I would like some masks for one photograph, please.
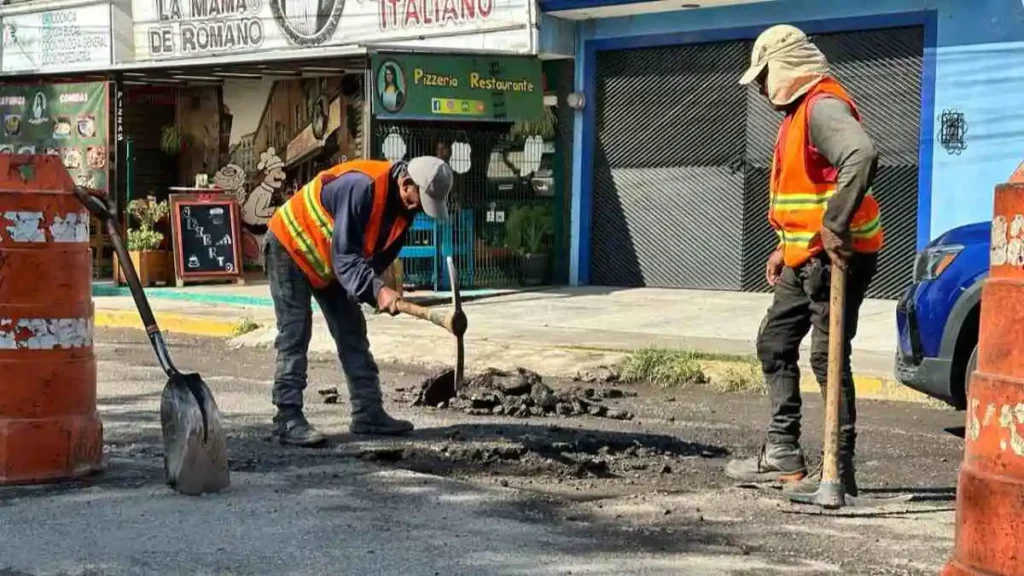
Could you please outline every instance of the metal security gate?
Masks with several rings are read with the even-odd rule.
[[[436,155],[452,163],[455,176],[449,205],[451,220],[440,225],[422,214],[414,221],[405,247],[400,255],[407,283],[420,287],[447,290],[449,284],[443,265],[446,256],[453,256],[458,269],[460,286],[467,288],[503,288],[519,286],[525,261],[524,255],[509,245],[509,228],[516,212],[527,207],[548,215],[552,210],[553,200],[549,194],[537,192],[535,177],[549,167],[550,156],[542,143],[509,137],[509,124],[487,123],[423,122],[378,122],[374,128],[371,158],[408,159],[423,155]],[[542,160],[539,165],[529,162],[530,157]]]
[[[597,142],[594,159],[591,283],[599,285],[740,289],[741,274],[741,241],[744,176],[739,163],[743,156],[745,133],[745,94],[736,84],[750,52],[745,44],[737,42],[598,53]]]
[[[773,145],[781,117],[753,88],[741,88],[736,82],[746,65],[752,42],[723,43],[599,53],[597,145],[595,156],[591,280],[595,284],[765,291],[764,261],[778,241],[767,223],[768,179]],[[852,94],[881,155],[874,190],[881,205],[887,240],[870,296],[894,299],[909,282],[917,237],[919,132],[923,35],[922,28],[901,28],[814,36],[814,40],[829,57],[833,72]]]

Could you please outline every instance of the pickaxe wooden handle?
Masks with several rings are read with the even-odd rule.
[[[829,340],[825,410],[825,432],[823,456],[823,469],[820,487],[827,493],[822,504],[826,508],[837,508],[844,505],[845,488],[839,476],[838,466],[839,422],[845,352],[846,263],[833,261],[831,268],[831,281],[829,311]]]
[[[822,476],[817,492],[810,494],[795,492],[787,496],[791,501],[806,504],[814,504],[827,509],[836,509],[848,506],[871,507],[913,500],[913,494],[900,495],[889,497],[851,496],[847,494],[839,472],[839,449],[840,415],[845,359],[845,348],[847,268],[845,263],[833,261],[830,272],[831,278],[829,309],[829,343],[825,409],[825,427]]]
[[[464,335],[468,326],[468,321],[462,309],[461,295],[458,282],[458,277],[453,258],[449,256],[446,262],[452,294],[453,309],[449,312],[445,313],[433,310],[402,300],[397,303],[398,310],[402,313],[431,322],[449,332],[456,338],[455,357],[455,379],[454,384],[456,392],[463,384],[465,360]]]
[[[446,313],[438,310],[432,310],[422,306],[403,300],[398,300],[397,307],[399,311],[404,314],[428,321],[444,329],[456,337],[460,337],[465,333],[467,321],[464,313],[460,310],[453,310]]]

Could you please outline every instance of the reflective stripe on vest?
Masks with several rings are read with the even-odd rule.
[[[331,255],[334,224],[333,216],[324,208],[321,198],[323,185],[349,172],[361,172],[373,180],[373,206],[364,236],[363,255],[368,259],[379,253],[378,241],[386,206],[389,185],[390,163],[386,161],[374,161],[360,160],[340,164],[321,172],[275,212],[268,226],[315,288],[323,288],[330,284],[335,278]],[[403,235],[408,227],[408,218],[397,217],[381,250],[385,250]]]
[[[786,266],[799,266],[823,249],[818,236],[828,201],[836,192],[836,169],[812,147],[809,131],[808,113],[814,100],[826,95],[840,99],[848,104],[859,122],[860,116],[851,98],[838,82],[827,77],[814,86],[795,111],[784,120],[780,128],[773,158],[769,220],[779,236]],[[854,216],[850,226],[853,250],[873,254],[882,248],[884,240],[879,208],[873,192],[869,190]]]

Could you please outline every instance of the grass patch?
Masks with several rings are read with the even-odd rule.
[[[628,381],[641,382],[647,382],[667,387],[682,386],[693,384],[703,384],[707,382],[707,377],[701,365],[699,355],[686,351],[674,351],[654,349],[645,349],[636,352],[629,356],[625,361],[622,368],[622,377]]]
[[[764,395],[768,392],[760,363],[754,360],[747,360],[730,363],[722,368],[721,373],[711,378],[711,387],[718,392],[752,392]]]
[[[767,391],[759,362],[750,356],[698,353],[700,352],[657,349],[643,349],[633,353],[627,357],[622,366],[622,376],[625,381],[645,382],[665,387],[678,387],[692,385],[704,385],[717,392],[751,392],[764,395]]]
[[[261,328],[261,325],[247,316],[234,325],[232,332],[235,337],[241,336]]]

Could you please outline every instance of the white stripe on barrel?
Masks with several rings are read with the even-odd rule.
[[[26,349],[47,350],[91,347],[93,343],[93,318],[76,318],[42,319],[23,318],[16,320],[9,318],[0,318],[0,350]]]
[[[75,212],[54,216],[52,223],[46,227],[44,223],[44,213],[39,211],[8,211],[3,213],[3,222],[0,222],[0,242],[7,240],[18,243],[44,243],[48,241],[46,230],[50,230],[49,241],[57,243],[87,243],[89,239],[89,216],[87,212]]]

